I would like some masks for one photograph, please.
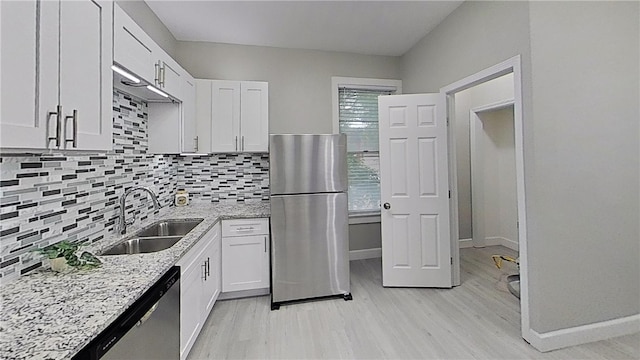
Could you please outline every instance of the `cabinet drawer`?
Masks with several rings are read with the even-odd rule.
[[[238,236],[259,235],[269,234],[269,218],[258,218],[256,219],[247,219],[225,220],[222,223],[222,237]]]

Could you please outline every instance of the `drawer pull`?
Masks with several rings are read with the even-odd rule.
[[[236,228],[236,231],[250,231],[254,230],[254,227],[250,226],[248,227],[240,227]]]
[[[203,271],[203,280],[206,281],[207,281],[207,266],[205,261],[201,266]]]

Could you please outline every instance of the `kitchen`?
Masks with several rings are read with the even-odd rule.
[[[94,244],[104,239],[103,229],[115,230],[117,223],[117,198],[131,182],[155,188],[163,208],[173,202],[173,196],[180,187],[190,185],[188,176],[181,173],[189,164],[219,169],[224,174],[223,163],[233,170],[239,164],[257,164],[257,174],[244,174],[247,178],[244,193],[228,191],[226,197],[234,199],[264,200],[265,160],[263,155],[214,155],[206,157],[186,157],[147,153],[141,149],[145,144],[144,133],[140,130],[144,121],[144,110],[146,104],[115,96],[112,101],[127,115],[114,116],[114,156],[69,154],[38,157],[2,156],[4,209],[21,206],[19,215],[13,216],[14,210],[3,212],[3,281],[9,269],[16,267],[15,257],[4,257],[5,238],[15,234],[14,230],[19,223],[20,240],[30,243],[60,239],[64,228],[65,235],[87,238]],[[187,42],[179,42],[173,51],[169,45],[167,52],[174,52],[176,61],[201,79],[254,80],[269,81],[269,128],[271,133],[332,133],[329,82],[332,76],[403,79],[406,91],[414,80],[405,77],[398,58],[389,56],[374,56],[316,51]],[[150,205],[142,195],[134,195],[132,213],[137,213],[137,225],[152,220]],[[39,265],[40,260],[25,249],[10,248],[20,256],[18,272],[31,270]],[[68,218],[58,203],[77,199],[77,218]],[[188,193],[197,194],[200,185],[211,186],[210,197],[223,192],[212,190],[216,185],[201,179]],[[67,199],[60,181],[74,181],[75,193]],[[137,8],[152,19],[150,10],[143,4],[129,4],[132,13]],[[37,183],[38,189],[28,191],[14,188],[19,173],[19,185],[31,188]],[[16,103],[34,104],[35,99],[17,99]],[[43,350],[58,349],[65,350],[63,341],[59,344]],[[204,179],[210,175],[201,169],[192,169],[192,174],[200,171]],[[162,31],[157,23],[149,32],[156,34]],[[464,5],[458,13],[479,5]],[[28,85],[36,82],[32,80],[14,83]],[[309,64],[314,64],[317,70],[310,72]],[[15,176],[4,178],[5,170]],[[301,85],[306,81],[313,83],[311,87]],[[36,215],[34,208],[38,208],[38,219],[31,221]],[[307,117],[310,121],[299,121],[301,116]],[[251,214],[264,215],[261,209]],[[516,12],[520,9],[517,5],[512,5]],[[22,203],[14,204],[19,197]],[[273,76],[264,75],[268,70]],[[312,90],[308,94],[300,90]],[[48,223],[57,227],[50,229]],[[454,80],[439,83],[444,85]],[[201,193],[206,198],[207,190]],[[14,190],[19,193],[5,193]]]

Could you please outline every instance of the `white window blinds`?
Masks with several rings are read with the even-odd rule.
[[[349,212],[364,212],[379,211],[380,204],[378,117],[378,96],[394,94],[395,90],[387,89],[364,89],[340,87],[338,92],[339,102],[339,132],[347,135],[348,168],[349,174]]]

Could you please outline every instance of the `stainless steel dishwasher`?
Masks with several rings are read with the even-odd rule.
[[[139,299],[84,349],[73,358],[76,359],[134,359],[138,360],[147,359],[151,360],[166,359],[178,360],[180,356],[180,267],[173,267]]]

